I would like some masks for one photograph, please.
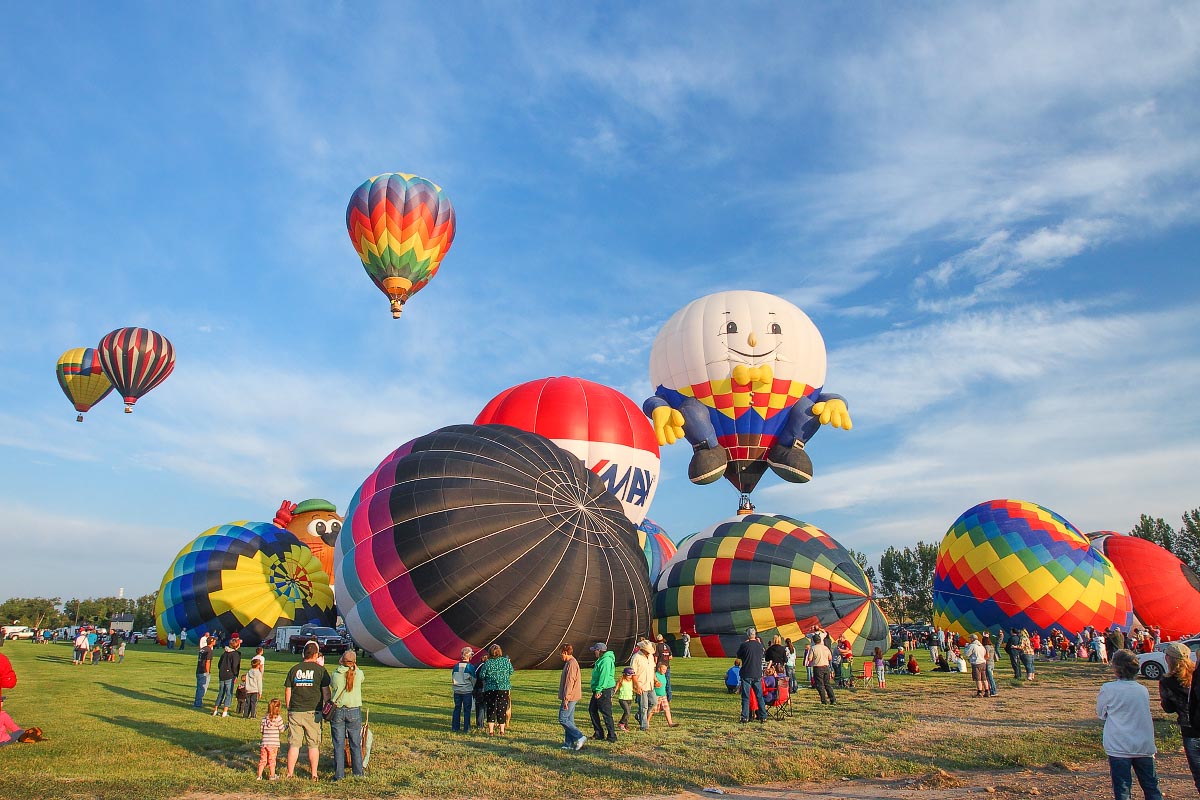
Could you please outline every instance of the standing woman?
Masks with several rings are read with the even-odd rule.
[[[1167,646],[1165,653],[1168,672],[1159,682],[1160,703],[1164,711],[1176,714],[1187,761],[1195,784],[1200,792],[1200,722],[1200,692],[1193,691],[1194,666],[1191,660],[1189,648],[1181,643],[1176,642]]]
[[[493,644],[489,649],[489,660],[481,664],[477,672],[477,680],[483,680],[487,713],[488,735],[494,735],[496,725],[499,725],[499,734],[504,735],[510,701],[511,679],[514,669],[510,660],[503,652],[499,644]]]
[[[1035,679],[1035,673],[1034,664],[1035,652],[1029,635],[1026,629],[1022,629],[1020,633],[1020,638],[1018,648],[1027,680],[1032,681]]]
[[[989,634],[985,631],[982,642],[986,657],[986,676],[989,696],[994,697],[998,694],[994,676],[994,669],[997,656],[997,652],[996,648],[993,644]]]
[[[482,730],[487,714],[485,685],[480,670],[483,664],[489,660],[489,654],[485,649],[481,654],[481,659],[480,663],[476,668],[476,679],[473,690],[473,700],[476,718],[476,732]]]
[[[345,743],[348,737],[351,759],[352,775],[359,777],[363,776],[362,731],[362,686],[365,675],[362,670],[358,669],[356,651],[350,648],[342,654],[339,667],[334,671],[331,680],[331,698],[334,708],[330,723],[334,752],[335,769],[334,780],[342,780],[345,776]]]
[[[798,688],[798,684],[796,680],[796,667],[797,655],[796,650],[790,638],[785,639],[786,659],[785,668],[787,677],[789,684],[789,691],[794,694]],[[840,667],[839,669],[839,679],[840,677]]]

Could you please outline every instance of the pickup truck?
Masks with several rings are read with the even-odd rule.
[[[26,626],[18,625],[11,625],[3,627],[3,638],[10,640],[25,639],[33,640],[34,636],[33,630]]]
[[[308,642],[313,641],[317,642],[322,653],[334,653],[341,654],[349,648],[349,644],[338,631],[331,627],[303,626],[299,632],[291,636],[289,640],[289,651],[295,654],[300,654]]]

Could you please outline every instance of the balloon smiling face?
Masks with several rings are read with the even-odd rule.
[[[657,386],[695,399],[729,419],[739,418],[752,409],[759,419],[767,419],[792,406],[799,397],[814,394],[825,383],[826,361],[824,342],[814,323],[796,306],[778,297],[757,291],[737,290],[713,294],[696,300],[677,312],[663,327],[653,345],[650,362],[651,381]]]

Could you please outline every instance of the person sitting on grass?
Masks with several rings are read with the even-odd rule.
[[[902,646],[888,658],[888,666],[890,670],[895,671],[903,669],[905,662],[905,648]]]
[[[907,672],[910,674],[919,674],[919,667],[914,655],[910,654],[907,664]]]
[[[939,652],[934,671],[945,672],[950,672],[951,668],[946,656],[945,652]]]
[[[741,659],[734,659],[733,666],[727,672],[725,678],[725,684],[729,694],[733,694],[737,693],[740,687]]]

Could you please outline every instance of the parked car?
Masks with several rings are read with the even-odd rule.
[[[301,653],[308,642],[313,641],[317,642],[322,653],[333,653],[340,654],[349,649],[349,643],[332,627],[306,626],[297,633],[291,636],[289,643],[289,651],[295,654]]]
[[[135,631],[129,634],[129,639],[130,643],[136,643],[145,636],[142,632]]]
[[[1153,652],[1139,654],[1140,674],[1147,679],[1157,681],[1168,672],[1164,650],[1170,643],[1161,643]],[[1191,651],[1193,661],[1197,661],[1200,650],[1200,635],[1182,641]]]
[[[4,634],[4,638],[10,640],[27,639],[32,640],[34,636],[33,630],[27,626],[19,625],[10,625],[3,628]]]

